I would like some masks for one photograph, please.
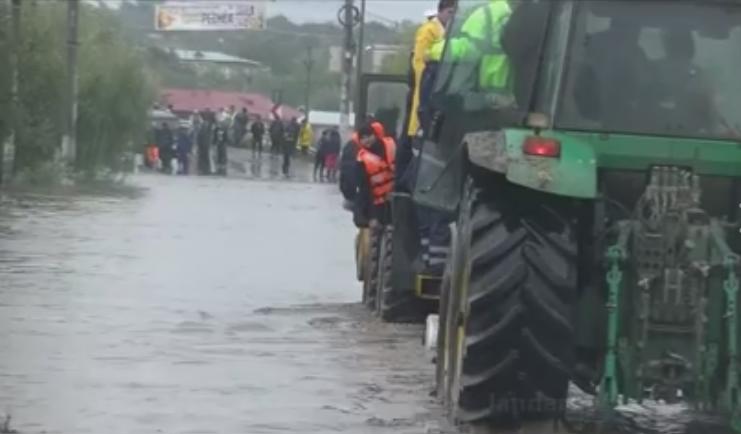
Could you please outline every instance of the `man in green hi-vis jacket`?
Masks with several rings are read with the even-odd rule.
[[[458,35],[454,35],[447,41],[441,41],[432,46],[428,51],[428,59],[434,61],[441,60],[446,43],[450,44],[446,54],[446,61],[480,61],[478,83],[481,90],[491,92],[511,93],[511,65],[502,47],[501,40],[502,33],[512,14],[512,7],[509,0],[490,0],[488,4],[482,6],[475,10],[463,24]]]

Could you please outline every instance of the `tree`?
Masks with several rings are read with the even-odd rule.
[[[91,173],[102,167],[119,168],[122,153],[146,132],[148,111],[154,99],[155,93],[138,52],[128,45],[116,18],[105,10],[85,5],[81,8],[80,51],[80,84],[79,107],[78,169]],[[20,104],[16,127],[16,167],[18,171],[35,170],[53,161],[61,140],[64,123],[65,53],[63,41],[59,36],[65,34],[66,15],[65,4],[61,2],[40,2],[33,8],[24,8],[20,63]],[[0,116],[1,124],[7,124],[7,98],[9,86],[9,74],[0,71]],[[0,59],[7,59],[7,47],[0,42]],[[8,133],[2,128],[0,137]]]

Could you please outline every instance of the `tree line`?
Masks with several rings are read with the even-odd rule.
[[[10,169],[15,177],[38,173],[48,173],[55,164],[64,132],[68,107],[66,103],[67,61],[67,2],[54,2],[21,0],[20,38],[14,42],[11,33],[11,8],[8,2],[0,0],[0,64],[11,65],[12,43],[17,44],[18,62],[18,104],[13,111],[11,68],[0,68],[0,141],[7,141],[14,130],[15,155]],[[142,56],[127,40],[119,19],[108,10],[94,7],[80,2],[79,51],[78,143],[73,167],[77,173],[93,175],[104,169],[117,171],[121,169],[123,155],[143,141],[148,125],[148,111],[156,97],[152,78],[145,67]]]

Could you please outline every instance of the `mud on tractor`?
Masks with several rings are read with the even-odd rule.
[[[685,401],[728,417],[735,429],[741,429],[739,302],[739,261],[741,208],[741,1],[528,0],[517,3],[500,40],[511,69],[511,84],[496,90],[481,87],[482,57],[452,56],[449,48],[455,38],[463,38],[468,4],[477,7],[488,2],[463,2],[449,33],[433,99],[437,113],[433,129],[427,132],[413,200],[457,215],[450,258],[443,282],[437,362],[438,393],[458,421],[515,423],[555,417],[563,410],[571,382],[595,397],[605,411],[629,400]]]

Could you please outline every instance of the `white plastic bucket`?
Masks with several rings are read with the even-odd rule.
[[[436,349],[439,330],[439,316],[436,314],[432,314],[427,316],[426,323],[424,341],[424,345],[427,350],[432,350]]]

